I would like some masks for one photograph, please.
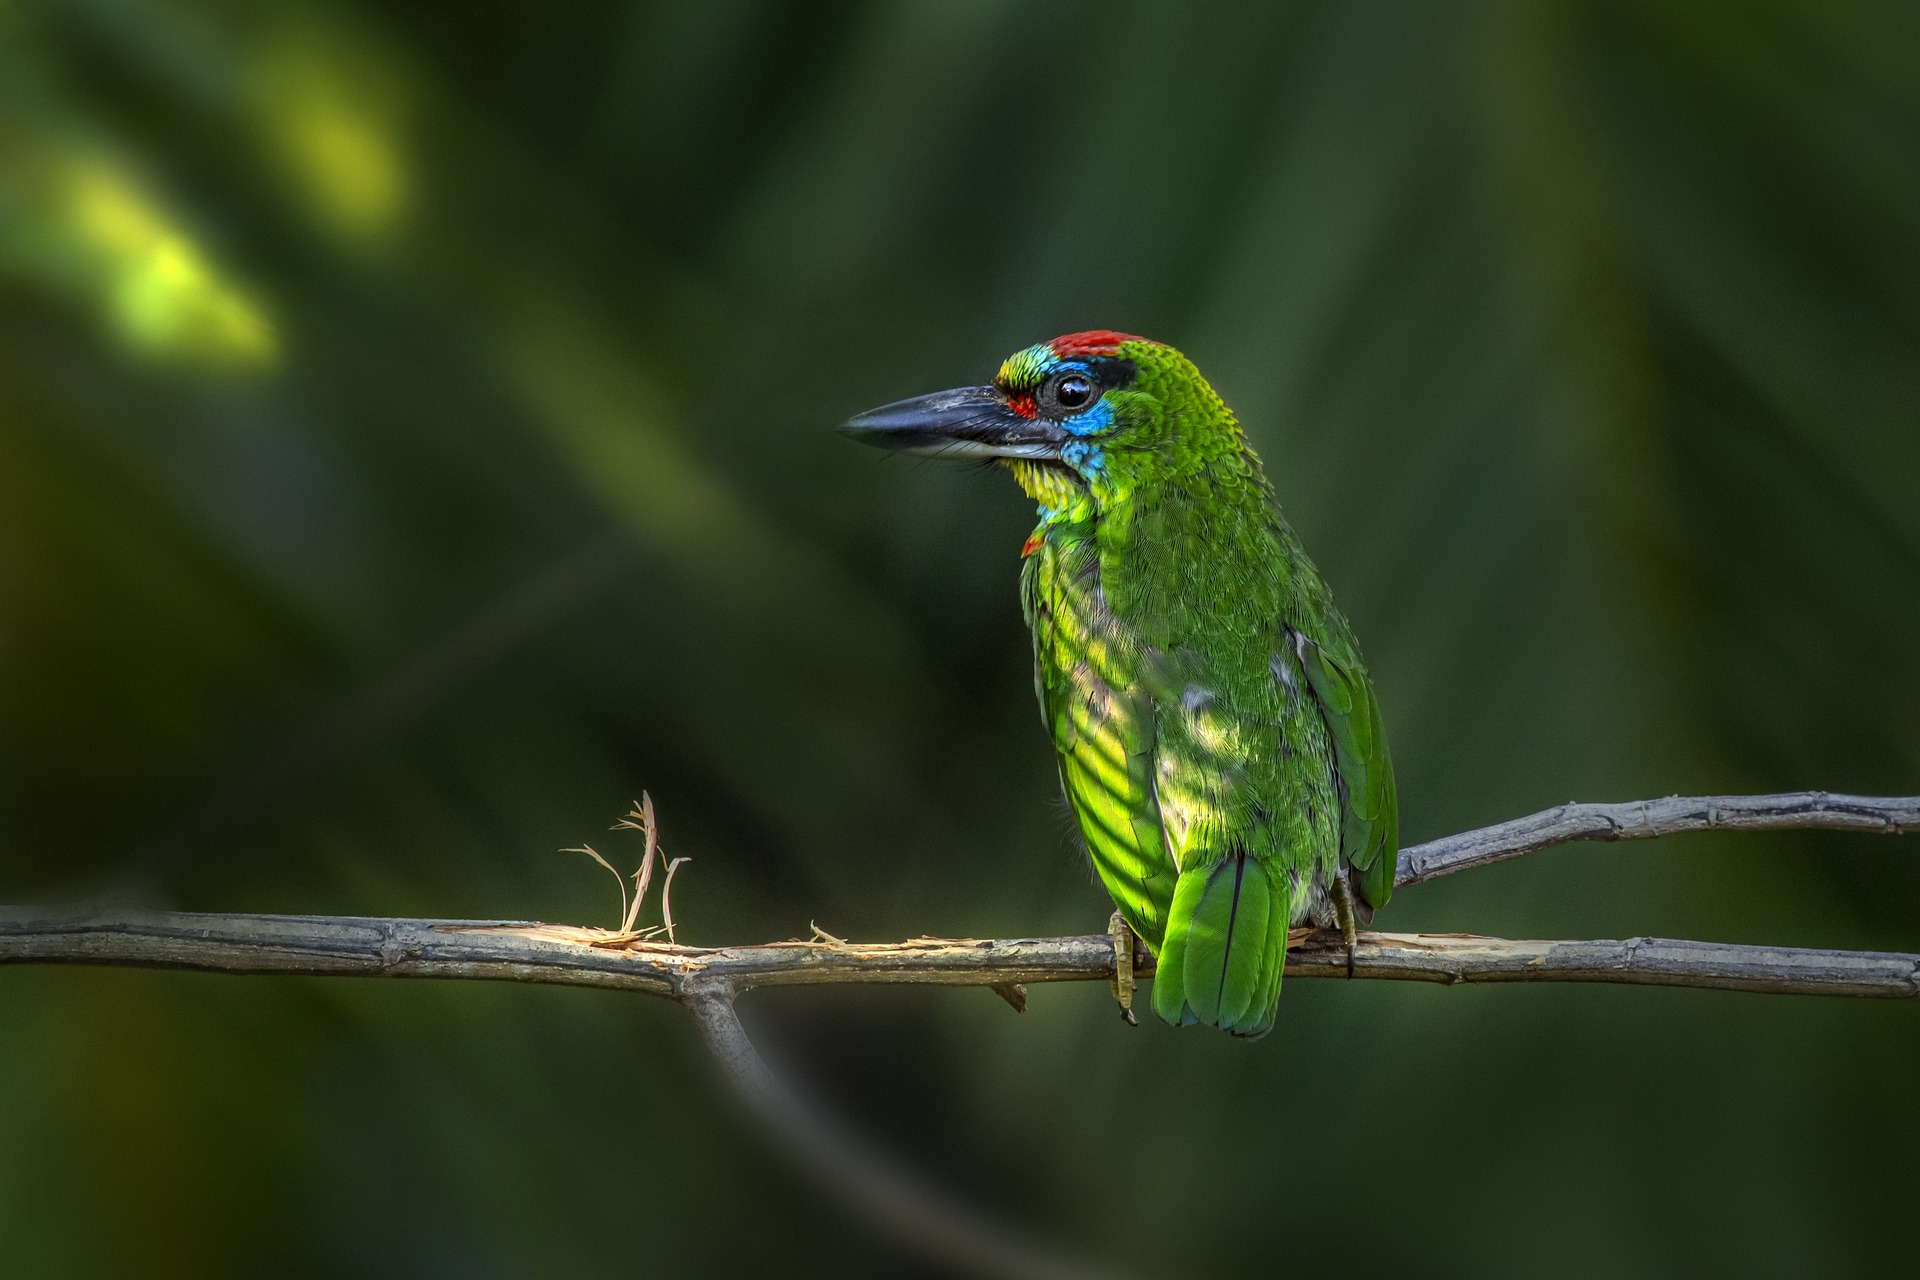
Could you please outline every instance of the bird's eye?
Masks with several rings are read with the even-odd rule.
[[[1061,409],[1076,412],[1088,406],[1098,397],[1098,387],[1088,375],[1070,371],[1055,378],[1050,386],[1051,398]]]

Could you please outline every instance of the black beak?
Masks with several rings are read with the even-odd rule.
[[[882,448],[960,459],[997,458],[1058,459],[1060,446],[1068,437],[1058,424],[1042,418],[1021,416],[1009,407],[1005,395],[996,388],[987,386],[954,389],[898,402],[856,415],[839,428],[851,437]]]

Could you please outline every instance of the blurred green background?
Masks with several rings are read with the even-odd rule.
[[[1098,931],[1109,909],[1067,839],[1014,585],[1031,512],[1006,476],[879,457],[831,434],[853,410],[985,377],[1008,350],[1079,327],[1140,331],[1185,348],[1243,416],[1287,508],[1363,637],[1393,738],[1409,842],[1575,799],[1790,789],[1920,791],[1920,18],[1910,6],[1801,3],[1117,4],[11,0],[0,23],[0,902],[116,893],[156,907],[615,921],[607,875],[564,847],[588,841],[630,866],[638,843],[605,830],[645,786],[659,803],[684,941],[1032,934]],[[1911,1268],[1920,1022],[1899,1004],[1599,988],[1434,989],[1295,982],[1266,1042],[1122,1025],[1098,984],[1038,989],[1024,1018],[981,991],[765,992],[742,1012],[795,1085],[958,1197],[1083,1255],[1170,1277],[1301,1268],[1337,1275],[1888,1275]],[[660,1002],[570,990],[13,969],[0,981],[0,1270],[23,1276],[939,1275],[846,1215],[735,1114],[684,1013]],[[1567,848],[1407,892],[1384,927],[1920,948],[1920,850],[1895,840],[1809,835]]]

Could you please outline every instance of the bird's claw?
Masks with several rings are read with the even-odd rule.
[[[1108,932],[1114,947],[1114,975],[1111,982],[1111,990],[1124,1020],[1130,1025],[1139,1025],[1132,1009],[1134,990],[1134,934],[1120,912],[1116,910],[1110,919]]]
[[[1336,916],[1346,953],[1346,978],[1353,979],[1355,972],[1355,955],[1357,943],[1357,930],[1350,889],[1344,876],[1336,876],[1331,887]]]

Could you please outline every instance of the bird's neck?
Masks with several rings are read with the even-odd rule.
[[[1178,643],[1196,625],[1188,611],[1202,603],[1211,612],[1234,616],[1221,622],[1253,635],[1258,620],[1276,618],[1282,599],[1295,585],[1286,551],[1292,540],[1284,533],[1258,461],[1251,453],[1238,450],[1192,461],[1194,465],[1133,476],[1125,489],[1086,480],[1064,467],[1015,460],[1009,464],[1026,493],[1038,503],[1040,520],[1034,539],[1085,541],[1098,558],[1099,582],[1117,617],[1138,628],[1152,644]]]
[[[1094,497],[1083,480],[1070,469],[1056,464],[1020,459],[1007,459],[1006,463],[1023,490],[1038,505],[1042,531],[1053,525],[1082,523],[1094,519]]]

